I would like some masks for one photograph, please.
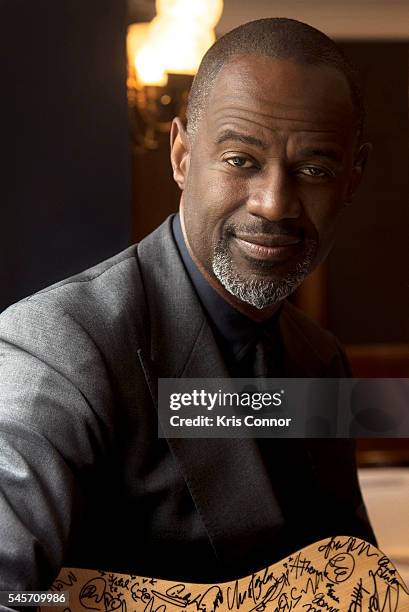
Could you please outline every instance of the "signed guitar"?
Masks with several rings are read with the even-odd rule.
[[[389,559],[374,546],[362,540],[347,536],[329,538],[308,546],[275,564],[243,578],[218,584],[187,583],[93,570],[63,568],[49,591],[55,592],[64,591],[69,592],[69,602],[60,609],[69,612],[83,612],[90,610],[101,612],[182,612],[225,612],[233,610],[244,612],[352,612],[409,612],[409,590]]]

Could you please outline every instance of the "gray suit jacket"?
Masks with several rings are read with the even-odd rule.
[[[63,565],[104,569],[185,580],[221,580],[251,571],[276,560],[300,546],[330,534],[349,533],[374,541],[356,479],[353,444],[347,440],[175,440],[157,439],[156,377],[216,377],[228,375],[207,321],[179,257],[168,220],[142,242],[87,271],[44,290],[10,307],[0,317],[0,589],[45,589]],[[345,362],[336,340],[286,303],[279,320],[287,376],[345,376]]]

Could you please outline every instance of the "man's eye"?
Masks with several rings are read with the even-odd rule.
[[[225,161],[230,165],[238,168],[242,168],[246,169],[254,167],[255,165],[252,161],[244,157],[236,156],[228,158]]]
[[[320,168],[313,166],[307,166],[299,169],[298,172],[306,176],[316,178],[320,178],[330,176],[330,173]]]

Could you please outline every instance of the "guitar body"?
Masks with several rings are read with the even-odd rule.
[[[101,612],[182,612],[223,612],[232,610],[244,612],[335,612],[409,612],[409,590],[388,558],[374,546],[362,540],[348,536],[336,536],[310,545],[275,564],[250,575],[236,580],[214,584],[187,583],[94,570],[63,568],[51,588],[52,592],[65,591],[69,593],[69,603],[59,609],[74,612],[83,612],[90,610]]]

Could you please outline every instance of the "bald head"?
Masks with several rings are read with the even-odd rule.
[[[194,135],[207,104],[209,96],[218,74],[222,68],[239,56],[252,54],[265,56],[279,60],[289,60],[302,65],[330,66],[340,72],[347,81],[356,118],[356,128],[359,137],[362,132],[364,116],[362,98],[357,76],[353,68],[337,45],[328,37],[318,30],[306,24],[294,20],[282,18],[268,18],[250,22],[240,26],[219,39],[205,54],[191,88],[187,112],[187,130],[190,135]]]

